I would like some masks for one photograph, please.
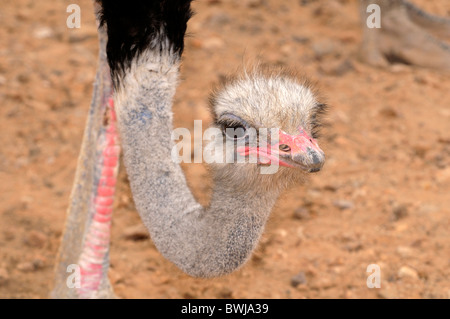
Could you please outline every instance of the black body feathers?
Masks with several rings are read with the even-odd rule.
[[[101,8],[98,17],[101,26],[106,27],[108,36],[107,51],[108,62],[114,79],[128,67],[133,59],[147,49],[158,49],[158,45],[167,37],[170,47],[174,53],[181,55],[184,47],[184,37],[186,30],[187,22],[192,15],[190,7],[191,0],[97,0]]]

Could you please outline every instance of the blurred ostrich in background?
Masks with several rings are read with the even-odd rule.
[[[324,106],[306,82],[299,82],[293,77],[276,71],[268,72],[257,71],[232,80],[214,93],[211,99],[213,127],[225,133],[210,143],[214,146],[222,146],[229,142],[244,142],[244,148],[225,149],[233,159],[237,152],[246,157],[257,154],[264,161],[256,163],[239,163],[211,164],[211,171],[214,184],[213,194],[209,206],[204,208],[194,199],[179,165],[172,160],[172,100],[176,89],[187,21],[191,17],[190,0],[162,0],[158,1],[96,1],[100,46],[99,62],[92,101],[86,126],[65,227],[56,267],[56,279],[52,296],[56,298],[114,298],[114,293],[108,279],[110,230],[115,187],[120,155],[119,137],[136,207],[158,250],[187,274],[199,277],[213,277],[230,273],[246,263],[256,246],[275,202],[283,191],[303,180],[306,173],[319,171],[324,163],[324,154],[317,144],[316,136]],[[383,29],[366,30],[362,50],[365,60],[376,65],[385,65],[394,57],[412,64],[431,67],[448,67],[449,49],[426,32],[442,36],[448,29],[448,20],[439,19],[423,13],[405,1],[363,0],[362,7],[369,3],[378,3],[383,11]],[[278,137],[265,147],[251,148],[248,143],[250,129],[276,128]],[[418,48],[408,34],[410,28],[416,28],[419,36],[434,54],[435,59],[431,62],[420,53],[414,54]],[[260,167],[274,162],[280,167],[275,174],[260,174]],[[80,272],[80,282],[74,281],[75,288],[67,281],[75,264]],[[395,23],[395,32],[389,32],[391,23]]]
[[[447,41],[450,41],[450,19],[432,15],[423,11],[411,3],[404,0],[361,0],[360,10],[362,19],[363,39],[360,55],[363,60],[375,66],[381,67],[385,67],[392,62],[397,62],[442,70],[450,70],[450,46]],[[381,11],[381,28],[368,28],[366,24],[366,19],[369,14],[365,11],[370,4],[379,4]]]

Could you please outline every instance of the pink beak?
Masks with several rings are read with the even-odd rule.
[[[295,135],[291,135],[279,129],[279,140],[270,145],[270,148],[260,147],[243,147],[237,151],[242,155],[257,155],[259,163],[264,164],[279,164],[277,165],[293,168],[299,168],[309,172],[319,172],[323,165],[325,160],[325,154],[318,145],[316,140],[309,136],[303,128],[299,128],[299,134]]]

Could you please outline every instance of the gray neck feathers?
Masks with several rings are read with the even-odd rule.
[[[171,139],[172,125],[172,103],[177,81],[179,62],[177,56],[169,53],[148,51],[135,60],[121,83],[115,98],[120,134],[124,152],[124,159],[136,207],[156,246],[161,253],[189,275],[201,277],[211,277],[230,273],[247,261],[256,245],[272,208],[280,191],[264,192],[255,184],[244,191],[239,187],[235,187],[232,174],[227,179],[226,174],[216,174],[213,194],[209,208],[204,208],[196,201],[187,185],[184,175],[180,166],[171,160],[171,151],[174,143]]]

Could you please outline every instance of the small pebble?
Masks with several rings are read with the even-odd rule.
[[[305,6],[309,5],[309,4],[314,2],[318,0],[299,0],[299,5],[301,6]]]
[[[330,279],[326,277],[319,277],[311,283],[311,288],[316,290],[327,289],[337,286],[335,285],[337,284]]]
[[[391,218],[393,221],[397,221],[404,218],[408,216],[408,209],[406,205],[402,204],[398,205],[395,205],[392,210],[392,214]]]
[[[54,33],[52,29],[49,27],[43,26],[35,29],[32,34],[34,38],[39,39],[51,38],[54,37]]]
[[[431,150],[432,148],[429,144],[423,143],[418,143],[414,145],[413,144],[412,148],[416,156],[423,158],[426,156],[427,152]]]
[[[148,231],[143,224],[139,224],[134,226],[128,227],[124,230],[122,236],[127,240],[137,241],[144,240],[149,238],[149,234]]]
[[[233,292],[230,288],[224,287],[218,293],[218,298],[225,299],[229,299],[233,298]]]
[[[379,298],[386,299],[398,299],[398,293],[395,288],[384,288],[382,285],[381,289],[377,289],[378,295]]]
[[[257,8],[264,4],[265,1],[263,0],[246,0],[242,2],[249,8]]]
[[[307,282],[306,276],[304,272],[301,272],[291,278],[291,283],[290,281],[291,286],[295,288],[296,287],[300,285],[305,285]]]
[[[194,43],[194,46],[206,49],[207,50],[214,50],[222,48],[225,44],[225,43],[221,38],[214,36],[212,37],[210,37],[198,42],[199,43]]]
[[[306,220],[310,218],[311,216],[311,215],[308,209],[301,207],[294,211],[293,217],[296,219],[301,220]]]
[[[34,258],[32,262],[34,266],[35,270],[41,269],[44,268],[44,267],[46,263],[46,259],[43,257],[39,256],[35,258]]]
[[[18,264],[16,268],[20,271],[25,272],[32,272],[41,269],[45,266],[45,259],[42,257],[38,257],[33,260],[34,261],[28,262],[23,262]]]
[[[18,264],[17,267],[18,270],[24,272],[31,272],[36,270],[35,267],[35,265],[31,262],[23,262]]]
[[[310,42],[310,38],[306,37],[307,36],[302,36],[294,35],[293,37],[292,35],[292,40],[295,42],[302,44],[306,44]]]
[[[398,276],[401,278],[409,277],[411,278],[418,279],[419,277],[418,272],[414,269],[408,266],[403,266],[399,269],[398,274]]]
[[[333,205],[342,210],[348,209],[352,209],[354,206],[353,202],[348,200],[335,200],[334,202],[333,200]]]
[[[323,186],[323,190],[332,192],[336,192],[337,191],[339,187],[335,185],[327,184]]]
[[[393,108],[388,106],[383,108],[378,112],[379,114],[380,115],[387,118],[395,118],[399,117],[399,113],[394,109]]]
[[[356,252],[361,250],[362,248],[363,250],[363,246],[361,242],[357,241],[357,242],[350,243],[345,245],[344,248],[346,250],[350,252]]]
[[[411,248],[406,246],[398,246],[396,250],[398,254],[402,257],[409,257],[414,256],[414,249]]]

